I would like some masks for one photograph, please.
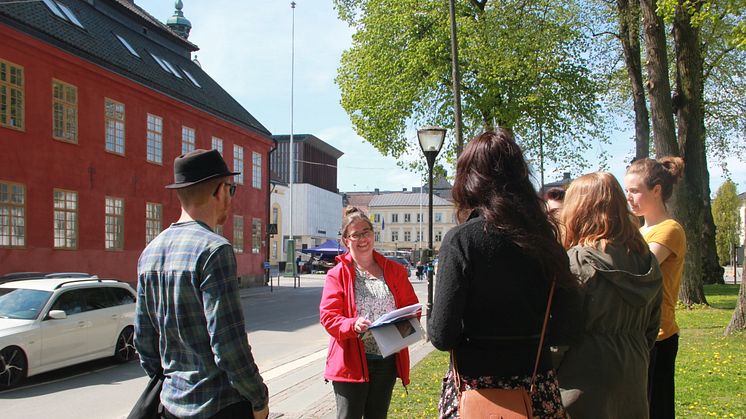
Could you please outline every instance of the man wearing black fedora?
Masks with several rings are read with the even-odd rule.
[[[135,327],[135,346],[140,355],[141,365],[150,377],[162,374],[165,378],[161,392],[162,418],[248,418],[265,419],[268,415],[268,391],[254,361],[247,338],[238,290],[235,254],[230,243],[214,231],[216,225],[221,225],[227,218],[236,189],[231,177],[239,173],[230,171],[218,150],[196,150],[176,158],[174,162],[174,183],[165,187],[175,190],[181,205],[181,215],[178,221],[159,234],[144,250],[138,262],[138,279]]]

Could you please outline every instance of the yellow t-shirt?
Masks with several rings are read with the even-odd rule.
[[[673,219],[668,219],[652,227],[642,235],[647,243],[656,243],[667,248],[671,253],[660,265],[663,276],[663,295],[661,309],[661,319],[660,328],[657,340],[665,340],[680,331],[675,319],[675,309],[681,281],[686,250],[686,237],[683,227]]]

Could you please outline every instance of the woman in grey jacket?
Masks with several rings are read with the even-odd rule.
[[[655,342],[659,327],[662,277],[657,263],[639,232],[636,220],[628,210],[624,193],[614,176],[605,172],[596,172],[582,176],[573,182],[567,192],[562,217],[565,228],[563,243],[568,252],[571,269],[583,284],[579,291],[583,309],[581,339],[569,347],[558,368],[558,380],[563,392],[563,402],[572,418],[648,418],[647,385],[647,370],[650,350]]]

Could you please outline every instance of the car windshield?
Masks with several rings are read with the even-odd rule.
[[[0,318],[32,320],[37,318],[40,312],[52,294],[53,293],[48,291],[16,288],[0,288]]]

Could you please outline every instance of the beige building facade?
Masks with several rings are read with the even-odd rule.
[[[374,225],[376,249],[380,251],[411,251],[415,253],[420,250],[428,248],[428,193],[402,192],[400,193],[388,193],[374,196],[369,203],[369,216]],[[453,203],[434,194],[433,199],[433,248],[437,252],[446,233],[456,225],[455,208]]]

